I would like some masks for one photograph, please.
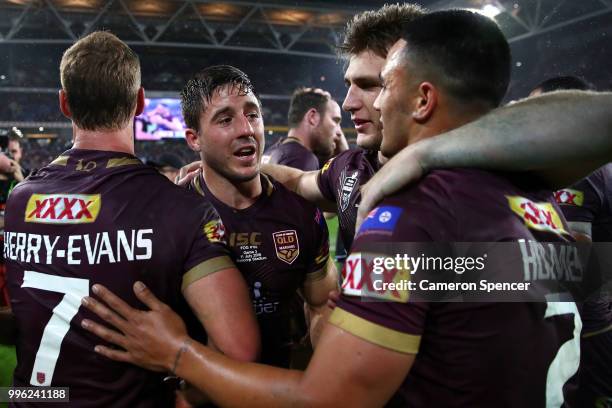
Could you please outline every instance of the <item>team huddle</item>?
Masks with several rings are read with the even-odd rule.
[[[4,249],[12,313],[1,315],[1,335],[17,346],[18,365],[14,373],[14,387],[70,387],[70,404],[79,407],[175,407],[177,389],[168,376],[184,379],[181,395],[195,405],[262,407],[288,406],[523,407],[612,407],[612,298],[604,291],[610,277],[602,276],[598,293],[584,299],[550,297],[528,302],[449,302],[369,299],[364,293],[366,253],[377,247],[376,255],[394,257],[393,243],[454,243],[542,242],[569,247],[576,241],[612,241],[612,127],[610,93],[570,91],[549,93],[500,107],[510,80],[510,46],[495,21],[469,10],[426,11],[412,4],[396,4],[356,15],[349,23],[338,52],[347,61],[344,74],[347,92],[341,108],[350,113],[357,135],[357,147],[341,151],[340,108],[324,90],[304,90],[324,108],[295,116],[294,127],[307,119],[336,138],[306,154],[302,170],[281,165],[286,155],[305,149],[298,129],[273,148],[262,163],[265,144],[261,101],[247,74],[227,64],[204,68],[191,78],[180,93],[188,146],[201,157],[197,167],[173,183],[134,156],[134,118],[145,108],[138,57],[126,44],[109,32],[95,32],[77,41],[61,58],[60,110],[72,121],[74,146],[14,188],[7,202]],[[349,254],[341,275],[329,255],[328,232],[323,211],[337,214],[341,239]],[[303,365],[296,362],[295,343],[305,336],[313,350]],[[521,275],[526,258],[518,250],[505,267]],[[554,272],[530,282],[564,280]],[[336,153],[319,170],[317,162]],[[588,129],[589,140],[574,137]]]

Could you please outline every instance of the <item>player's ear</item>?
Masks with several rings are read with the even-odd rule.
[[[428,82],[424,82],[419,85],[417,96],[415,99],[412,115],[413,119],[417,122],[423,123],[429,120],[437,107],[439,95],[439,90],[432,84]]]
[[[66,92],[62,89],[61,88],[58,95],[59,101],[60,109],[63,115],[69,119],[71,119],[72,115],[68,104]]]
[[[318,126],[319,123],[321,119],[319,112],[314,108],[312,108],[307,111],[306,115],[307,123],[312,126]]]
[[[197,131],[193,129],[189,128],[188,127],[185,131],[185,136],[187,143],[192,150],[197,152],[201,152],[201,147]]]
[[[145,103],[145,97],[144,88],[140,87],[138,91],[137,97],[137,101],[135,115],[133,116],[139,116],[144,111]]]

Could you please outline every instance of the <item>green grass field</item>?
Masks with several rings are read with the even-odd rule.
[[[338,216],[330,219],[326,219],[327,226],[329,231],[329,244],[330,256],[333,260],[335,256],[336,243],[338,227]]]
[[[16,363],[15,348],[6,346],[0,345],[0,387],[9,387],[12,383],[12,377],[13,373]],[[5,403],[0,403],[0,408],[4,408],[9,405]]]

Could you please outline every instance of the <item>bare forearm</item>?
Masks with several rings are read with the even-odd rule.
[[[524,100],[513,105],[500,108],[473,122],[435,138],[431,138],[413,146],[424,170],[452,167],[475,167],[514,171],[536,171],[571,164],[576,168],[567,177],[579,178],[587,174],[597,166],[612,159],[612,93],[560,92]]]
[[[261,171],[271,176],[290,190],[294,192],[297,192],[299,186],[300,178],[305,173],[301,170],[286,166],[275,164],[261,164]]]
[[[243,406],[256,407],[281,407],[302,405],[296,399],[300,396],[298,390],[303,373],[299,371],[283,369],[259,364],[238,362],[230,359],[198,343],[192,342],[182,355],[176,370],[176,374],[204,392],[217,404],[224,407]]]
[[[16,338],[17,332],[16,327],[16,323],[14,315],[8,308],[3,308],[5,309],[0,309],[0,344],[4,344],[13,345],[16,343]]]
[[[319,342],[320,337],[323,331],[325,325],[332,311],[326,304],[321,307],[315,308],[310,308],[310,317],[309,332],[311,343],[313,348],[316,348]]]

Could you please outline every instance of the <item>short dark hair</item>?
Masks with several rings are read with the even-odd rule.
[[[535,87],[534,89],[540,89],[542,93],[551,92],[559,90],[594,90],[594,86],[585,80],[578,77],[572,76],[557,76],[545,80]]]
[[[403,25],[424,14],[425,10],[417,4],[387,4],[377,10],[366,11],[354,16],[347,24],[343,41],[338,47],[338,51],[342,56],[351,55],[355,55],[365,50],[370,50],[380,57],[385,58],[390,47],[401,38],[402,30]]]
[[[24,136],[20,129],[16,127],[11,127],[7,132],[8,140],[11,141],[16,141],[21,145],[22,140]]]
[[[428,13],[405,25],[402,37],[408,44],[404,50],[404,58],[416,58],[415,70],[425,76],[434,74],[437,84],[451,96],[463,103],[479,102],[494,107],[499,106],[507,90],[510,77],[511,54],[509,45],[504,35],[495,21],[478,13],[466,10],[454,9]]]
[[[141,74],[138,56],[123,42],[110,32],[98,31],[90,34],[80,39],[63,53],[60,65],[61,84],[66,95],[73,121],[80,128],[89,130],[108,129],[118,129],[126,125],[132,117],[137,101],[138,92],[141,85]]]
[[[327,106],[326,105],[330,98],[323,92],[319,91],[315,88],[302,88],[297,89],[293,92],[288,113],[288,124],[289,128],[293,128],[299,126],[306,113],[313,108],[321,115],[325,114]]]
[[[244,72],[237,68],[229,65],[216,65],[205,68],[194,75],[185,85],[181,93],[181,101],[182,111],[186,125],[190,128],[197,130],[199,129],[199,119],[200,115],[207,107],[213,97],[215,91],[218,93],[223,86],[228,85],[237,88],[241,95],[245,95],[252,92],[259,101],[249,77]]]

